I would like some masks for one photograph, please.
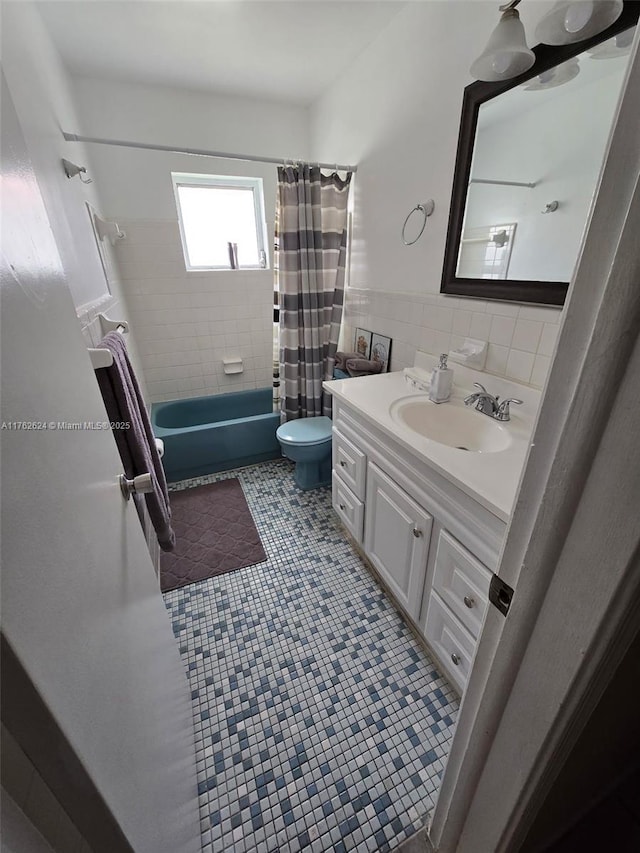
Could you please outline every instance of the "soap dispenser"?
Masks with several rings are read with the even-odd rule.
[[[440,357],[439,365],[432,371],[429,395],[429,399],[436,403],[442,403],[448,401],[451,395],[453,384],[453,370],[447,366],[447,354],[442,353]]]

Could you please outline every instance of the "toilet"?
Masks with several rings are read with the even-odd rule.
[[[283,455],[296,463],[294,478],[297,485],[304,490],[314,489],[331,483],[331,474],[332,422],[330,418],[321,416],[293,420],[279,426],[276,432],[276,436],[281,446]]]

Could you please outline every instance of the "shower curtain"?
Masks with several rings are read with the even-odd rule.
[[[323,380],[332,378],[343,307],[347,249],[347,202],[352,173],[348,173],[343,181],[336,172],[328,176],[322,174],[319,166],[300,165],[278,167],[278,200],[276,244],[279,303],[281,420],[285,420],[331,414],[331,398],[321,390]]]

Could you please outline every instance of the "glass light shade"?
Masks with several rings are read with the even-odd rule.
[[[539,91],[557,87],[566,83],[575,78],[580,72],[579,57],[575,57],[562,64],[539,75],[523,87],[525,91]]]
[[[503,13],[499,23],[492,33],[484,51],[471,66],[470,72],[475,79],[490,82],[505,80],[518,76],[528,70],[533,64],[535,60],[535,55],[526,45],[524,28],[515,9],[510,9]]]
[[[573,2],[568,5],[565,13],[564,26],[566,31],[572,34],[582,32],[592,18],[594,11],[594,4],[593,0],[582,0],[582,2]]]
[[[536,28],[535,35],[536,40],[549,45],[564,45],[587,39],[601,32],[615,22],[622,12],[624,0],[559,0],[549,12],[541,19]]]

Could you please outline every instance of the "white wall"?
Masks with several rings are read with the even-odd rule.
[[[308,153],[307,110],[275,102],[192,92],[188,90],[118,82],[73,76],[72,83],[80,124],[67,130],[94,137],[276,157],[305,157]],[[112,218],[135,219],[176,219],[176,214],[170,178],[170,171],[256,175],[271,179],[275,188],[275,167],[242,162],[91,145],[92,162],[101,183],[101,196],[106,214]]]
[[[354,234],[350,292],[347,297],[345,346],[349,345],[354,324],[393,336],[392,370],[412,363],[416,347],[436,354],[456,345],[468,334],[491,341],[487,366],[488,371],[539,386],[543,385],[556,337],[560,310],[441,296],[439,292],[463,91],[471,81],[467,70],[497,22],[496,4],[485,2],[410,2],[329,91],[311,109],[312,158],[359,163],[355,191]],[[411,208],[431,197],[437,206],[420,240],[413,246],[402,245],[401,226]],[[531,41],[535,23],[549,4],[535,2],[522,9],[522,18]]]
[[[124,299],[111,249],[107,245],[109,287],[104,274],[85,202],[89,201],[97,211],[105,216],[100,182],[96,179],[89,153],[84,145],[64,142],[61,130],[77,124],[77,117],[66,72],[34,5],[28,2],[2,4],[2,63],[35,168],[42,177],[41,190],[82,329],[88,345],[95,344],[102,335],[95,318],[99,310],[116,319],[128,319],[128,307]],[[61,162],[62,157],[86,168],[94,183],[82,184],[79,177],[67,179]],[[132,360],[143,383],[134,334],[129,335],[128,346]]]
[[[94,145],[90,146],[95,174],[104,190],[103,201],[106,213],[120,224],[128,236],[116,246],[118,264],[137,336],[150,399],[155,401],[269,386],[272,373],[273,270],[186,272],[181,246],[170,172],[255,176],[263,178],[270,251],[273,241],[277,166],[264,164]],[[307,110],[268,101],[205,95],[181,90],[74,77],[73,84],[81,125],[68,130],[90,136],[276,157],[308,157]],[[221,367],[224,355],[242,355],[245,372],[226,377]]]

